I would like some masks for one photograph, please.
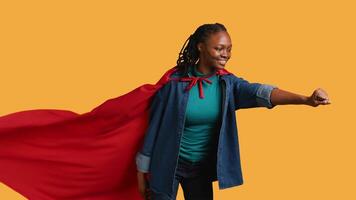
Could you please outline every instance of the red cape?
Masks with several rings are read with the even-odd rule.
[[[174,67],[166,72],[156,84],[144,84],[128,93],[108,100],[87,113],[79,114],[67,110],[45,109],[27,110],[13,113],[0,117],[0,181],[29,199],[52,200],[62,199],[109,200],[143,200],[138,191],[135,156],[142,144],[145,132],[148,125],[149,106],[153,96],[160,88],[170,80],[170,75],[178,69]],[[225,69],[221,69],[219,74],[231,74]]]

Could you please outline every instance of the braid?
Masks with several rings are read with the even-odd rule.
[[[201,42],[205,42],[212,33],[215,33],[221,31],[227,31],[227,30],[223,24],[217,23],[213,23],[215,24],[204,24],[198,27],[194,33],[190,35],[183,45],[178,57],[176,67],[179,69],[177,70],[183,73],[183,76],[186,76],[188,72],[190,66],[192,66],[196,64],[199,58],[199,51],[197,47],[197,44]],[[185,46],[187,42],[188,41],[189,41],[187,45],[188,46]]]

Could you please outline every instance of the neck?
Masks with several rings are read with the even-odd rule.
[[[209,67],[209,65],[207,65],[199,61],[196,65],[196,70],[201,73],[205,75],[208,75],[214,72],[215,71],[214,67]]]

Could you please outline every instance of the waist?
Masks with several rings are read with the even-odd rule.
[[[209,157],[203,158],[205,159],[195,161],[189,160],[181,156],[179,156],[179,160],[178,161],[183,164],[188,165],[194,166],[198,166],[206,164],[208,161],[209,163]]]

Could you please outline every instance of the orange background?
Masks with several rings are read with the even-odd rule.
[[[175,65],[179,52],[185,40],[200,24],[220,22],[226,26],[233,42],[232,57],[225,67],[233,73],[250,81],[277,85],[282,89],[309,96],[319,86],[328,92],[331,101],[331,105],[315,107],[301,105],[280,105],[271,110],[260,108],[237,111],[237,115],[244,184],[220,191],[214,181],[214,199],[269,199],[273,200],[328,199],[356,199],[354,188],[356,178],[355,167],[355,89],[355,3],[346,0],[332,1],[311,0],[289,1],[276,0],[264,1],[192,1],[182,0],[174,2],[161,1],[1,1],[0,6],[0,80],[1,96],[0,115],[28,109],[47,108],[65,109],[81,113],[87,112],[107,99],[122,95],[145,83],[155,83],[167,70]],[[0,183],[0,199],[23,199],[14,191]],[[178,199],[183,199],[182,191],[179,187]]]

